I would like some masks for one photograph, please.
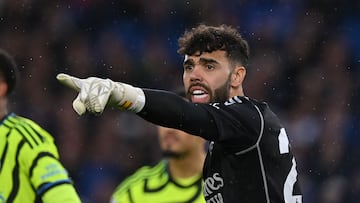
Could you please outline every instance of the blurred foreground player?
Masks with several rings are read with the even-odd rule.
[[[164,159],[152,167],[146,166],[142,167],[133,174],[125,179],[117,188],[112,197],[111,203],[141,203],[178,202],[205,203],[203,192],[202,169],[203,163],[206,155],[205,150],[205,140],[199,137],[190,135],[180,130],[158,126],[158,133],[160,146],[164,155]]]
[[[18,115],[8,110],[8,97],[14,89],[17,81],[17,67],[12,57],[3,50],[0,50],[0,115],[1,119],[0,128],[0,203],[33,203],[37,202],[50,203],[77,203],[81,202],[74,188],[67,172],[59,160],[59,155],[52,136],[46,131],[33,121]]]

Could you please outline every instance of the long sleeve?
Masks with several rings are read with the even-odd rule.
[[[189,102],[174,93],[166,91],[146,89],[143,89],[145,96],[146,100],[144,108],[137,114],[141,117],[146,120],[155,124],[167,127],[179,129],[195,135],[200,136],[206,139],[217,136],[217,128],[211,115],[206,109],[205,106],[208,107],[208,104],[197,104]]]

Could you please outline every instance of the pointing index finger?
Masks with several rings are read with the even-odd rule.
[[[82,84],[82,80],[78,78],[74,77],[64,73],[61,73],[56,76],[56,77],[58,81],[66,86],[67,86],[79,92],[81,88]]]

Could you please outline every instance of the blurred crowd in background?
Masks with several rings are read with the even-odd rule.
[[[251,54],[245,86],[245,94],[256,99],[266,101],[280,117],[287,130],[297,161],[299,175],[306,203],[351,203],[360,202],[360,2],[355,0],[344,1],[328,0],[271,0],[265,1],[241,0],[237,1],[175,0],[118,0],[107,1],[93,0],[4,0],[0,2],[0,47],[14,55],[20,69],[21,80],[10,105],[16,113],[33,119],[54,135],[63,161],[73,179],[84,203],[97,203],[108,202],[111,193],[120,181],[143,164],[153,164],[161,158],[155,126],[129,113],[108,109],[100,116],[87,115],[80,117],[73,111],[71,105],[76,93],[60,85],[55,78],[56,74],[62,72],[81,77],[98,76],[128,83],[135,86],[171,90],[182,85],[182,57],[177,54],[177,38],[186,30],[200,23],[218,25],[223,23],[235,26],[249,42]]]

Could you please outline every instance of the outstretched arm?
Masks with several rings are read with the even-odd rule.
[[[63,84],[79,92],[79,94],[73,102],[73,108],[80,116],[87,111],[98,114],[102,113],[106,106],[113,106],[122,110],[129,110],[134,112],[146,120],[159,125],[178,129],[209,139],[216,135],[217,129],[214,121],[206,109],[207,104],[194,104],[186,101],[182,98],[173,93],[165,91],[145,89],[141,89],[127,84],[113,81],[109,79],[104,79],[93,77],[81,79],[65,74],[58,74],[57,79]]]

